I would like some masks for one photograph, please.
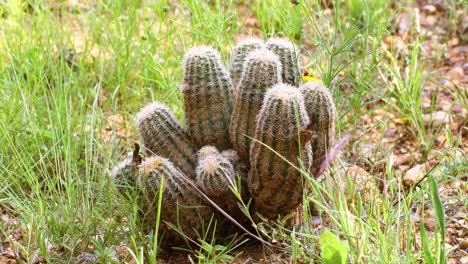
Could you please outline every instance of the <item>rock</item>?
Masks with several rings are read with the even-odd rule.
[[[462,67],[458,66],[457,67],[453,67],[453,68],[449,70],[447,74],[450,79],[454,81],[462,81],[464,77],[464,71]]]
[[[352,200],[351,194],[347,184],[346,176],[348,176],[354,193],[352,194],[356,195],[356,194],[360,195],[363,201],[368,201],[374,197],[379,192],[378,187],[373,178],[370,174],[360,167],[355,165],[351,165],[345,169],[345,173],[343,173],[342,183],[342,187],[346,196],[348,200]]]
[[[398,31],[400,34],[404,34],[408,33],[410,29],[410,25],[411,19],[409,14],[407,13],[401,13],[398,19]]]
[[[432,168],[434,166],[438,163],[436,162],[438,161],[432,160],[425,163],[417,165],[413,167],[407,171],[403,178],[403,183],[406,187],[410,187],[413,186],[423,179],[427,172],[429,172]]]
[[[431,14],[436,12],[437,10],[437,8],[433,5],[425,5],[422,7],[422,11],[423,10],[426,12]]]
[[[436,111],[436,112],[425,114],[423,116],[423,120],[425,125],[428,126],[432,124],[432,125],[437,126],[448,123],[450,121],[450,117],[449,114],[443,111]]]
[[[425,24],[429,27],[433,27],[435,25],[438,20],[439,19],[435,16],[427,16],[426,19]]]
[[[463,70],[468,72],[468,63],[464,63],[462,66]]]
[[[460,258],[460,263],[463,264],[468,264],[468,256],[465,256]]]

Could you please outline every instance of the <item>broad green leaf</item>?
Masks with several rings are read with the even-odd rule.
[[[321,253],[322,259],[324,264],[336,264],[340,263],[343,264],[347,263],[347,259],[348,249],[345,243],[341,244],[339,239],[331,232],[326,230],[320,235]]]
[[[430,175],[429,178],[431,189],[432,198],[434,206],[435,212],[435,216],[438,224],[439,230],[441,237],[441,245],[439,255],[439,263],[443,264],[446,263],[445,252],[445,224],[444,211],[443,206],[438,193],[438,189],[436,181],[432,175]]]
[[[435,260],[431,253],[430,249],[429,248],[428,239],[425,227],[423,221],[420,221],[420,232],[425,258],[428,264],[434,264],[435,262]]]

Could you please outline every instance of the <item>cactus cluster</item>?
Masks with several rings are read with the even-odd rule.
[[[323,157],[334,143],[335,131],[334,125],[336,112],[330,92],[323,84],[307,82],[299,87],[301,79],[299,68],[297,47],[285,39],[273,38],[265,41],[258,39],[243,40],[234,47],[229,70],[222,63],[220,54],[213,48],[204,46],[193,48],[186,54],[182,62],[184,73],[181,87],[184,97],[185,129],[167,107],[159,103],[153,103],[143,108],[136,116],[137,130],[143,142],[145,160],[140,159],[137,149],[131,158],[127,159],[115,167],[112,174],[120,192],[125,184],[133,184],[142,193],[139,201],[145,225],[150,231],[154,225],[160,203],[160,219],[165,223],[162,228],[166,235],[164,241],[171,245],[180,242],[180,236],[167,223],[178,226],[188,238],[196,239],[197,231],[204,230],[211,217],[223,222],[226,216],[218,212],[220,208],[243,224],[246,218],[238,206],[239,202],[250,205],[250,213],[272,219],[292,213],[301,204],[304,187],[301,172],[314,173],[318,168]],[[253,217],[255,221],[262,218]]]

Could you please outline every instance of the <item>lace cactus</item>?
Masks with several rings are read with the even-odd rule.
[[[255,128],[255,121],[257,114],[260,110],[266,90],[276,84],[281,82],[281,64],[278,57],[271,51],[264,49],[259,49],[250,53],[247,57],[244,65],[244,69],[239,84],[230,126],[230,134],[233,147],[237,152],[244,163],[248,164],[249,160],[249,152],[251,139],[247,137],[253,137]]]
[[[304,106],[304,100],[298,89],[286,84],[278,84],[267,91],[261,110],[258,115],[256,123],[255,138],[259,141],[254,141],[251,146],[250,155],[251,167],[248,178],[248,186],[253,198],[255,209],[266,217],[274,218],[280,214],[284,215],[289,213],[301,203],[303,189],[300,172],[284,159],[297,166],[299,155],[308,165],[312,160],[312,155],[310,145],[306,140],[298,138],[302,129],[306,128],[309,123],[309,119]]]
[[[144,107],[136,116],[138,131],[142,138],[148,155],[156,154],[163,157],[168,158],[173,162],[188,176],[192,179],[195,179],[196,155],[196,150],[189,137],[184,131],[181,125],[167,106],[159,103],[153,103]]]
[[[237,92],[238,81],[240,80],[242,73],[245,60],[247,56],[251,51],[262,48],[265,45],[263,40],[256,38],[248,38],[237,43],[237,45],[233,48],[230,65],[230,72],[234,88]]]
[[[192,48],[185,56],[182,63],[184,70],[182,89],[184,96],[184,105],[187,130],[194,141],[196,147],[199,148],[206,145],[212,145],[221,150],[230,149],[230,142],[229,138],[225,136],[229,131],[229,123],[232,110],[233,90],[229,73],[222,63],[219,53],[211,47],[202,46],[200,47]]]
[[[289,40],[281,38],[269,38],[266,43],[267,47],[275,53],[280,59],[282,66],[282,78],[283,82],[294,86],[298,86],[301,80],[301,76],[299,68],[298,57],[299,59],[299,49],[292,44]]]
[[[205,224],[213,215],[217,222],[217,238],[229,236],[238,230],[228,219],[234,218],[240,223],[246,225],[252,220],[257,222],[256,212],[270,219],[289,214],[302,202],[303,184],[301,171],[316,174],[323,157],[334,143],[336,111],[329,91],[319,82],[309,82],[296,89],[301,79],[298,64],[298,49],[287,39],[271,38],[266,43],[258,39],[249,39],[241,42],[234,48],[230,66],[230,71],[236,87],[232,85],[230,74],[222,64],[220,54],[212,48],[204,46],[191,49],[185,56],[182,63],[184,70],[182,87],[186,125],[186,131],[167,107],[157,102],[145,107],[136,115],[138,130],[142,137],[148,158],[142,162],[137,149],[132,157],[121,162],[113,171],[112,175],[119,191],[124,192],[127,185],[138,186],[139,204],[144,217],[144,225],[148,231],[153,229],[158,210],[159,189],[163,191],[160,211],[163,231],[166,235],[164,241],[166,245],[179,245],[184,242],[181,235],[166,224],[171,223],[192,240],[205,231]],[[250,208],[253,218],[244,216],[239,206],[239,198],[245,203],[251,198],[252,203]],[[235,196],[231,189],[235,186],[241,193],[241,197]],[[216,211],[218,207],[229,213],[229,217]]]
[[[328,89],[324,86],[322,82],[307,82],[300,87],[300,90],[304,97],[306,107],[311,123],[309,127],[314,132],[315,136],[311,143],[315,160],[314,161],[313,165],[314,171],[318,169],[324,157],[332,146],[334,145],[335,135],[335,127],[336,111],[332,97]]]
[[[140,207],[143,214],[143,220],[147,229],[151,229],[155,226],[158,209],[159,197],[159,191],[162,187],[162,198],[160,212],[160,217],[161,223],[170,223],[178,226],[185,235],[192,239],[197,239],[197,234],[195,230],[204,230],[205,225],[205,221],[209,221],[214,212],[211,207],[206,204],[199,194],[189,183],[189,179],[171,162],[167,159],[156,155],[144,160],[140,166],[138,184],[144,196],[140,200]],[[164,224],[160,227],[166,233],[164,241],[166,245],[182,244],[182,237],[174,230]]]

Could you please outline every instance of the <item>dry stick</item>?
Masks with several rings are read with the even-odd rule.
[[[440,165],[441,161],[438,161],[424,176],[411,188],[414,189],[420,185],[422,181],[426,179],[430,173],[432,173],[433,170]],[[405,196],[403,196],[397,200],[392,206],[396,206],[397,205],[402,201]]]
[[[134,149],[132,157],[132,162],[134,165],[138,165],[142,163],[142,158],[139,154],[140,148],[139,144],[135,141],[134,144]]]

